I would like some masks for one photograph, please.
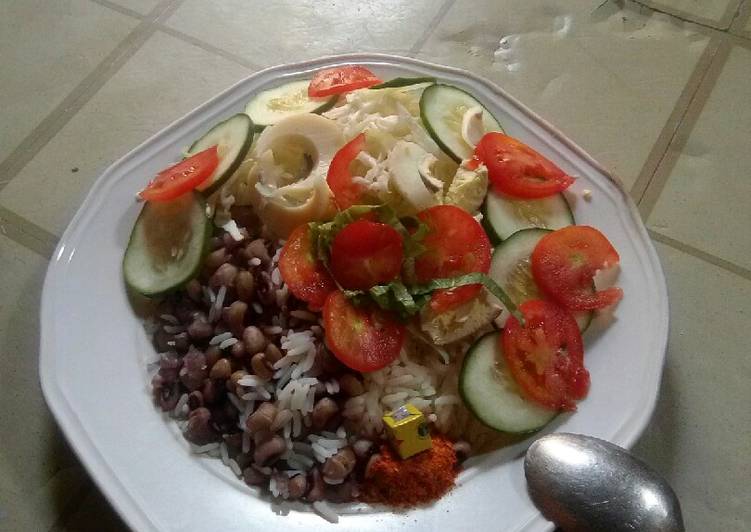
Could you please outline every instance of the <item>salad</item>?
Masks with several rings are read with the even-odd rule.
[[[175,420],[194,452],[219,457],[244,482],[270,495],[276,505],[299,500],[334,522],[338,517],[329,502],[361,501],[398,508],[428,504],[450,490],[463,460],[518,435],[541,429],[561,412],[573,411],[589,390],[590,378],[584,363],[583,335],[595,314],[614,307],[624,294],[619,287],[601,285],[599,273],[617,268],[619,253],[597,228],[577,224],[565,192],[576,180],[532,148],[505,134],[500,123],[474,95],[432,78],[397,78],[385,81],[363,66],[352,65],[319,71],[309,80],[295,80],[255,95],[243,111],[214,126],[187,149],[181,161],[157,174],[137,196],[144,206],[135,224],[122,263],[127,288],[154,300],[158,309],[146,323],[157,352],[151,364],[154,403]]]

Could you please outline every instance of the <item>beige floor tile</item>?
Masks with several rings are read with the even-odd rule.
[[[513,95],[559,128],[620,177],[629,188],[633,183],[707,43],[707,39],[663,15],[618,8],[612,3],[602,4],[600,0],[581,2],[530,0],[507,0],[500,11],[495,0],[457,0],[421,51],[421,57],[465,68],[496,81]],[[499,13],[492,17],[478,17],[478,13]]]
[[[165,34],[157,33],[125,64],[0,194],[0,203],[57,235],[61,234],[94,180],[104,168],[148,137],[231,84],[249,73],[247,69]]]
[[[751,152],[748,147],[751,136],[751,108],[748,104],[751,91],[748,84],[751,77],[751,50],[736,46],[731,50],[727,61],[688,139],[648,220],[650,226],[664,234],[747,268],[751,268],[751,233],[747,230],[751,223]]]
[[[684,16],[688,17],[692,20],[699,20],[710,21],[714,23],[722,22],[729,10],[733,9],[738,5],[738,0],[648,0],[644,3],[661,10],[680,16]]]
[[[60,103],[137,24],[137,20],[84,0],[63,0],[52,2],[35,0],[19,2],[0,1],[0,54],[3,72],[0,88],[0,161],[4,159],[39,122]]]
[[[703,531],[751,530],[751,491],[745,488],[751,475],[751,439],[748,434],[751,423],[751,388],[748,383],[751,367],[746,338],[743,332],[751,328],[751,318],[748,302],[751,297],[751,282],[700,260],[663,245],[657,244],[669,286],[671,314],[669,349],[660,396],[654,417],[635,449],[636,453],[668,477],[680,497],[688,530]]]
[[[427,0],[375,0],[367,2],[321,2],[313,0],[288,0],[269,2],[234,0],[219,2],[205,2],[201,0],[188,0],[166,21],[169,26],[203,40],[213,45],[243,57],[254,64],[265,66],[291,61],[297,61],[318,56],[353,51],[380,51],[406,54],[423,32],[427,24],[438,10],[442,2]]]
[[[155,7],[160,3],[160,0],[109,0],[113,3],[133,10],[139,13],[144,15],[148,13]]]
[[[55,522],[58,514],[78,495],[88,481],[85,474],[64,441],[44,402],[39,384],[38,367],[38,306],[46,260],[7,238],[0,236],[0,284],[4,293],[0,302],[0,415],[0,530],[45,530]]]
[[[100,492],[95,487],[85,498],[82,503],[64,523],[62,529],[63,532],[126,532],[129,530]]]

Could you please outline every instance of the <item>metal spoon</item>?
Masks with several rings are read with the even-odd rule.
[[[578,434],[558,433],[542,437],[533,443],[526,453],[524,467],[530,496],[543,515],[567,532],[621,531],[680,532],[685,531],[679,502],[674,492],[667,482],[645,464],[631,455],[624,449],[603,440]]]

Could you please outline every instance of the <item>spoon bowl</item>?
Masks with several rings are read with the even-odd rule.
[[[601,439],[577,434],[557,433],[542,437],[533,443],[526,453],[524,466],[530,497],[543,515],[567,532],[621,531],[680,532],[685,531],[679,502],[670,485],[659,475],[624,449]]]

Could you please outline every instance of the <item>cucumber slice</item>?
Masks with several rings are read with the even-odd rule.
[[[552,231],[547,229],[524,229],[517,232],[494,249],[489,272],[489,276],[496,281],[515,303],[519,305],[528,300],[542,298],[531,272],[530,259],[531,254],[540,239]],[[589,325],[593,315],[593,311],[575,311],[573,314],[581,331],[584,332]]]
[[[133,228],[123,260],[123,271],[126,284],[134,290],[146,296],[155,296],[178,288],[198,274],[207,248],[212,229],[211,223],[206,213],[206,202],[199,193],[190,192],[168,202],[146,202]]]
[[[544,408],[522,397],[517,384],[510,372],[503,356],[499,332],[494,332],[481,337],[470,349],[465,357],[459,378],[459,391],[467,407],[482,423],[498,431],[514,433],[524,433],[538,430],[552,420],[559,412]]]
[[[497,244],[511,236],[518,231],[531,228],[559,229],[575,223],[573,214],[564,196],[560,194],[540,199],[519,199],[496,193],[491,190],[487,195],[482,210],[485,229],[492,241]]]
[[[248,102],[245,112],[257,127],[263,127],[274,124],[291,115],[306,113],[322,113],[335,105],[338,96],[314,99],[308,97],[308,87],[311,80],[298,80],[261,92]]]
[[[216,125],[192,145],[188,150],[190,154],[197,153],[214,145],[218,145],[219,164],[211,176],[197,188],[207,196],[213,194],[223,185],[241,164],[252,143],[254,133],[252,120],[245,113],[239,113]]]
[[[433,77],[397,77],[387,81],[370,87],[370,89],[396,88],[423,83],[435,83],[437,80]]]
[[[465,142],[461,134],[462,119],[465,112],[471,108],[479,106],[483,109],[483,124],[485,132],[497,131],[504,132],[498,121],[493,116],[480,102],[467,92],[452,86],[443,84],[436,84],[426,88],[421,95],[420,104],[420,112],[422,121],[427,131],[443,151],[458,163],[472,156],[474,148]]]

